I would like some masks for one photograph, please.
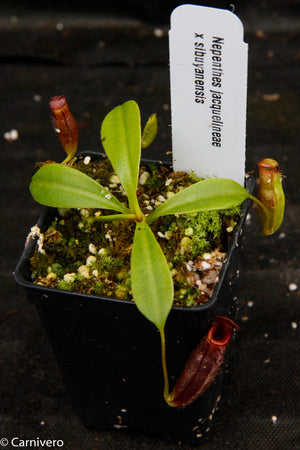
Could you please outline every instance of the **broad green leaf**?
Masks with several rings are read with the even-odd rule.
[[[160,331],[163,330],[165,323],[173,302],[173,283],[170,271],[165,257],[156,239],[148,225],[144,222],[140,222],[136,224],[131,260],[131,278],[133,297],[138,308],[145,317],[155,324]]]
[[[147,122],[142,133],[141,146],[143,149],[148,147],[153,141],[155,138],[157,134],[158,127],[156,114],[154,113],[149,117]]]
[[[147,220],[149,224],[159,217],[165,215],[176,214],[174,213],[184,214],[217,209],[223,209],[239,205],[248,197],[252,198],[246,189],[233,180],[220,178],[210,178],[196,183],[180,191],[157,208],[149,215]]]
[[[102,124],[101,131],[101,140],[106,153],[110,160],[114,169],[118,176],[122,185],[125,190],[128,197],[131,210],[139,210],[136,196],[136,192],[138,179],[141,150],[141,136],[140,113],[137,103],[133,101],[128,101],[114,108],[105,118]]]
[[[63,208],[101,208],[114,210],[120,212],[128,213],[128,209],[124,206],[108,191],[87,175],[71,167],[60,164],[54,163],[45,165],[38,170],[33,177],[30,186],[30,190],[34,199],[38,202],[47,206]]]

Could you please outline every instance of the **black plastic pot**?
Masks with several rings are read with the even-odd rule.
[[[31,282],[29,260],[36,244],[35,240],[31,239],[24,251],[15,270],[15,277],[18,283],[24,287],[29,300],[36,305],[71,397],[74,409],[84,425],[97,429],[128,428],[162,436],[175,441],[189,442],[204,438],[210,430],[215,410],[221,394],[222,384],[222,370],[216,380],[204,395],[189,406],[182,408],[173,408],[167,405],[163,398],[163,382],[159,334],[154,326],[140,314],[135,305],[131,302],[96,296],[78,294],[37,285]],[[166,324],[167,360],[171,387],[180,374],[190,353],[200,340],[207,332],[216,314],[233,317],[236,308],[240,258],[243,238],[242,229],[249,203],[245,201],[243,207],[243,215],[237,225],[217,284],[209,302],[202,306],[185,308],[173,307]],[[55,209],[46,209],[39,220],[38,225],[42,231],[46,229],[55,214]]]

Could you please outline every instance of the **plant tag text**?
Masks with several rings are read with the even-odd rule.
[[[171,28],[169,32],[172,133],[173,163],[175,170],[192,170],[200,177],[214,176],[233,179],[243,186],[245,169],[246,111],[247,89],[247,58],[248,46],[243,40],[243,25],[239,18],[227,10],[191,5],[180,5],[171,14]]]

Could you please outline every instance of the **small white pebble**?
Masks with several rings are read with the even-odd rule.
[[[172,178],[170,178],[165,181],[165,186],[169,186],[172,182],[173,181]]]
[[[64,281],[68,283],[73,283],[75,280],[77,276],[76,273],[66,273],[64,276]]]
[[[248,300],[247,305],[249,308],[253,307],[254,303],[253,301],[249,301]]]
[[[47,280],[52,281],[56,280],[57,276],[56,273],[52,272],[50,272],[46,277]]]
[[[89,272],[89,268],[85,265],[81,265],[78,269],[78,271],[79,275],[83,277],[83,278],[87,278],[88,279],[90,275]]]
[[[176,194],[172,191],[168,191],[166,195],[168,199],[169,198],[170,198],[174,196]]]
[[[158,231],[157,234],[160,238],[165,238],[165,236],[162,232]]]
[[[149,172],[146,171],[142,173],[139,178],[139,184],[141,185],[145,185],[147,181],[149,176],[150,176]]]
[[[92,274],[94,277],[98,277],[99,274],[97,269],[94,269],[92,272]]]
[[[220,269],[223,265],[223,262],[219,261],[215,261],[217,262],[214,262],[214,266],[215,268],[220,267]]]
[[[171,238],[173,234],[173,232],[169,230],[168,229],[165,233],[165,237],[167,240],[171,239]]]
[[[120,184],[120,181],[118,176],[114,174],[110,177],[110,180],[109,178],[110,183],[116,184]]]
[[[285,236],[287,235],[283,232],[281,232],[278,237],[280,239],[287,237]]]
[[[91,157],[90,156],[86,156],[83,160],[83,162],[86,166],[87,165],[90,163],[91,159]]]
[[[269,337],[269,334],[268,333],[264,333],[264,337],[267,338]]]
[[[211,264],[206,261],[202,261],[200,265],[201,265],[201,270],[205,271],[206,270],[210,269],[211,268]]]
[[[102,256],[106,256],[107,254],[107,250],[105,248],[101,248],[98,253],[101,257],[102,254]]]
[[[95,245],[91,243],[89,245],[89,252],[93,254],[94,255],[98,254],[97,253],[97,250]]]
[[[271,419],[272,423],[275,424],[276,424],[278,419],[277,420],[277,416],[273,415],[272,414]]]
[[[252,218],[250,213],[248,213],[246,217],[245,223],[248,225],[252,224],[251,223],[251,218]]]
[[[194,266],[193,261],[189,261],[186,263],[186,267],[189,272],[193,271]]]
[[[296,283],[290,283],[288,287],[289,291],[295,291],[299,288],[298,287]]]
[[[194,232],[193,228],[191,227],[187,228],[184,230],[185,237],[186,236],[192,236]]]
[[[91,255],[87,257],[86,262],[86,266],[88,267],[93,265],[93,263],[94,265],[96,261],[96,257],[92,255]]]
[[[44,426],[45,425],[45,421],[43,419],[40,423],[41,426]]]
[[[163,195],[159,195],[157,198],[158,201],[162,203],[166,201],[165,197]]]
[[[87,209],[83,208],[81,208],[80,211],[81,216],[86,217],[90,216],[89,215],[89,211]]]
[[[297,329],[298,325],[296,322],[291,322],[291,326],[293,329]]]

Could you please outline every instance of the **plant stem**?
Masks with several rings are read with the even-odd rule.
[[[168,403],[169,391],[169,383],[167,367],[166,360],[166,349],[165,334],[164,327],[160,330],[161,342],[161,355],[162,365],[164,380],[164,393],[163,393],[165,401]]]
[[[250,194],[248,194],[248,197],[258,206],[264,211],[267,216],[269,214],[268,209],[259,199],[254,196]]]
[[[131,203],[129,198],[130,210],[135,211],[135,220],[139,222],[143,221],[144,215],[141,210],[138,201],[137,197],[135,194],[135,198],[132,199],[132,201]]]

